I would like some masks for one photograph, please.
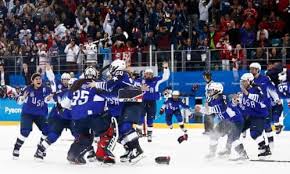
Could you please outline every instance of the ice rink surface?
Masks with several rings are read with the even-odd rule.
[[[48,149],[46,158],[41,162],[34,160],[33,156],[36,150],[36,146],[40,138],[40,132],[35,128],[23,146],[20,152],[20,157],[17,161],[12,159],[12,150],[16,139],[19,133],[19,126],[0,126],[0,173],[3,174],[54,174],[58,173],[67,174],[91,174],[95,173],[102,174],[136,174],[148,174],[189,173],[191,174],[200,173],[204,174],[209,173],[221,173],[225,174],[229,173],[234,174],[238,173],[249,174],[263,174],[279,172],[288,173],[290,170],[290,163],[282,162],[254,162],[250,161],[242,162],[233,162],[226,159],[215,158],[214,160],[208,161],[204,157],[208,152],[208,146],[209,140],[207,136],[202,135],[202,129],[193,129],[188,131],[189,140],[180,144],[177,142],[177,138],[182,135],[181,130],[177,129],[172,130],[166,129],[155,129],[152,143],[148,143],[145,138],[141,138],[141,145],[145,153],[146,157],[133,166],[127,163],[120,163],[117,158],[117,163],[112,166],[103,165],[97,162],[91,163],[84,165],[73,165],[68,163],[66,159],[66,154],[71,143],[72,139],[69,132],[64,132],[61,138]],[[290,132],[283,131],[280,135],[275,137],[275,146],[271,159],[278,160],[290,160]],[[251,159],[257,159],[257,147],[254,141],[248,135],[247,138],[242,140]],[[159,165],[154,162],[154,158],[158,156],[170,156],[171,160],[169,165]],[[116,156],[121,155],[124,151],[120,145],[117,145],[115,152]],[[221,139],[219,149],[224,145],[225,138]]]

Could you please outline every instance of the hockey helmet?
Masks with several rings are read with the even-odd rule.
[[[254,77],[252,73],[246,73],[241,76],[241,81],[247,81],[252,82],[254,79]]]
[[[111,64],[109,68],[110,75],[111,74],[113,74],[117,71],[121,71],[126,69],[126,62],[124,60],[116,59],[118,60],[114,60]]]
[[[256,62],[252,62],[254,63],[251,63],[249,67],[252,68],[258,69],[259,73],[261,71],[261,67],[260,63]]]
[[[63,73],[61,76],[61,80],[70,80],[71,79],[71,75],[68,73]]]
[[[287,80],[287,69],[285,68],[284,67],[282,72],[278,74],[278,79],[283,82]]]
[[[85,70],[84,75],[85,79],[96,79],[97,77],[98,72],[97,72],[96,68],[92,66],[88,66]]]
[[[216,96],[214,95],[222,94],[223,92],[223,85],[221,83],[217,82],[214,82],[210,84],[208,88],[208,96],[211,97]]]

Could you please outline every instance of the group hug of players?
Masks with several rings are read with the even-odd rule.
[[[67,155],[67,160],[72,163],[81,164],[85,164],[87,160],[92,161],[97,160],[104,163],[113,164],[116,162],[113,152],[116,143],[120,143],[125,148],[125,154],[119,157],[121,162],[135,163],[144,157],[144,153],[139,143],[139,137],[133,124],[142,124],[144,120],[144,115],[147,115],[147,127],[148,141],[152,142],[153,121],[156,114],[156,102],[160,97],[158,90],[160,83],[168,80],[170,73],[167,63],[163,63],[163,67],[164,71],[162,76],[153,76],[153,70],[149,69],[145,70],[143,77],[138,78],[134,78],[126,66],[126,62],[122,60],[114,60],[108,68],[108,73],[103,77],[102,69],[98,71],[95,67],[88,66],[79,79],[71,78],[67,72],[61,75],[61,83],[57,81],[51,69],[47,68],[45,75],[49,82],[49,86],[44,84],[42,75],[38,73],[33,74],[31,78],[31,85],[27,86],[17,98],[17,102],[23,105],[22,108],[20,126],[20,134],[17,139],[13,151],[13,158],[18,159],[20,155],[20,150],[33,128],[33,122],[41,130],[42,135],[37,147],[34,157],[37,159],[43,160],[46,155],[47,148],[56,142],[65,128],[69,128],[74,138]],[[48,114],[48,103],[55,103],[52,109]],[[93,145],[97,138],[97,148]]]
[[[42,160],[46,155],[46,150],[58,139],[65,128],[70,129],[74,139],[67,155],[67,161],[78,164],[85,164],[87,160],[113,164],[116,162],[113,151],[116,143],[122,144],[125,150],[124,155],[120,156],[120,162],[136,163],[144,157],[144,153],[139,143],[139,138],[143,129],[144,117],[146,115],[148,143],[152,141],[153,123],[156,113],[156,101],[160,99],[159,85],[168,79],[170,75],[167,62],[163,64],[164,71],[162,77],[154,77],[151,69],[145,70],[143,77],[136,78],[129,72],[125,61],[115,60],[111,64],[105,78],[101,71],[91,66],[87,67],[80,79],[71,78],[68,73],[61,74],[61,82],[57,82],[51,69],[46,70],[46,76],[50,85],[45,85],[41,74],[36,73],[32,75],[31,80],[32,84],[26,87],[17,99],[19,104],[23,104],[21,116],[20,133],[13,148],[13,157],[17,159],[22,146],[32,130],[33,122],[41,130],[42,135],[37,147],[34,157]],[[212,81],[210,77],[206,77],[208,83],[206,88],[207,106],[205,110],[219,118],[219,122],[210,133],[210,152],[206,158],[211,158],[215,156],[217,149],[218,139],[224,135],[228,135],[225,151],[219,152],[219,155],[230,155],[232,147],[240,154],[235,160],[249,159],[243,145],[239,139],[242,132],[249,129],[252,138],[257,142],[259,151],[258,157],[263,157],[271,155],[271,147],[274,142],[271,125],[273,121],[277,131],[281,132],[283,126],[278,122],[283,109],[280,98],[286,98],[290,97],[289,78],[289,72],[282,68],[273,68],[273,72],[268,71],[266,76],[261,74],[261,65],[253,62],[250,66],[250,73],[244,74],[241,78],[241,92],[233,96],[231,102],[227,102],[223,94],[223,84]],[[172,129],[172,116],[175,116],[184,135],[178,138],[179,144],[188,138],[181,114],[180,108],[190,108],[181,101],[179,91],[172,91],[160,110],[160,114],[165,113],[167,125]],[[53,108],[48,114],[48,106],[50,102],[55,103]],[[97,147],[92,144],[98,136]]]
[[[289,70],[283,68],[280,63],[274,63],[264,76],[261,71],[261,65],[256,62],[250,64],[250,72],[242,75],[240,81],[240,85],[241,91],[236,94],[232,95],[232,99],[229,101],[225,95],[223,95],[223,87],[222,83],[212,81],[210,72],[205,72],[204,77],[207,82],[206,89],[207,106],[204,108],[204,112],[212,115],[218,118],[218,122],[208,134],[210,138],[209,153],[206,158],[211,159],[216,156],[218,143],[219,138],[227,135],[226,147],[217,154],[221,157],[228,156],[231,154],[231,149],[234,149],[238,155],[234,157],[230,158],[230,160],[247,160],[248,156],[243,144],[240,140],[241,133],[245,136],[246,131],[249,129],[251,138],[258,144],[258,158],[262,159],[272,155],[271,149],[274,147],[274,136],[272,130],[272,123],[274,123],[277,135],[282,131],[283,127],[279,120],[280,117],[283,111],[282,98],[289,98],[290,94],[289,81]]]

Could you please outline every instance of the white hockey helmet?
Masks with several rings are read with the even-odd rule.
[[[126,69],[126,62],[123,60],[118,59],[114,60],[111,64],[109,68],[109,72],[112,74],[113,74],[117,71],[121,71]]]
[[[96,79],[97,77],[98,72],[97,72],[96,68],[92,66],[88,66],[85,70],[84,75],[85,79]]]
[[[261,71],[261,67],[260,63],[256,62],[252,62],[254,63],[251,63],[249,67],[251,68],[255,68],[259,70],[259,73]]]
[[[212,97],[218,94],[222,94],[223,92],[223,85],[221,83],[217,82],[214,82],[210,84],[208,88],[208,96]]]
[[[246,73],[241,76],[241,81],[247,81],[252,82],[254,79],[254,77],[252,73]]]
[[[172,92],[172,96],[179,96],[180,94],[181,93],[177,90],[175,90]]]
[[[283,71],[278,74],[278,79],[283,82],[287,80],[287,69],[285,68],[283,68]]]
[[[71,75],[68,73],[63,73],[61,76],[61,80],[70,80],[71,79]]]
[[[149,73],[153,74],[155,72],[151,69],[149,68],[145,70],[145,73]]]

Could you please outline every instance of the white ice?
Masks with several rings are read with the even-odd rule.
[[[36,146],[40,137],[40,132],[35,128],[23,146],[20,152],[20,157],[17,161],[12,159],[12,150],[16,139],[19,133],[19,126],[2,126],[0,130],[0,173],[16,174],[53,174],[60,173],[71,174],[80,173],[89,174],[93,173],[104,174],[117,174],[134,173],[139,174],[143,173],[150,174],[157,173],[161,174],[176,173],[200,173],[204,174],[209,173],[221,173],[225,174],[229,173],[258,174],[264,174],[277,172],[281,172],[285,173],[290,171],[290,163],[280,163],[250,162],[250,161],[239,163],[217,158],[211,161],[207,161],[204,157],[208,151],[208,137],[202,134],[202,129],[195,129],[189,130],[189,140],[178,145],[177,138],[182,134],[180,129],[171,130],[167,129],[155,129],[152,143],[148,143],[145,138],[141,139],[141,145],[145,151],[146,157],[135,165],[125,164],[118,161],[116,165],[112,166],[108,166],[102,165],[98,162],[90,163],[81,166],[69,164],[66,159],[66,154],[71,143],[72,138],[69,132],[64,132],[59,141],[51,146],[47,152],[47,156],[43,162],[35,161],[33,157],[36,150]],[[275,147],[271,159],[280,160],[290,160],[290,132],[283,131],[280,135],[275,137]],[[257,152],[257,147],[253,140],[248,136],[243,142],[250,158],[256,160]],[[170,165],[159,165],[154,162],[154,158],[158,156],[171,156]],[[118,145],[115,150],[117,156],[123,153],[122,147]],[[225,139],[222,139],[220,144],[224,145]]]

